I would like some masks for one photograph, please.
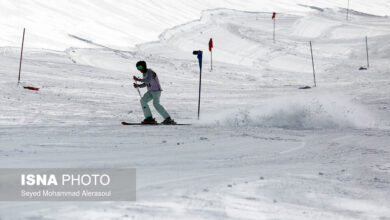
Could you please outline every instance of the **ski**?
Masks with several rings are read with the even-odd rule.
[[[149,124],[135,123],[127,122],[123,122],[120,124],[125,125],[141,125],[146,126],[144,125],[149,126],[160,126],[162,125],[171,126],[180,125],[178,126],[183,125],[192,125],[190,124],[178,124],[180,123],[172,124],[161,124],[163,123]]]

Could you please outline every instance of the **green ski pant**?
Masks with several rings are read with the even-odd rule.
[[[160,103],[160,101],[161,91],[149,91],[144,94],[140,101],[145,118],[152,117],[152,114],[148,104],[151,100],[153,100],[153,104],[158,113],[165,119],[169,117],[171,117]]]

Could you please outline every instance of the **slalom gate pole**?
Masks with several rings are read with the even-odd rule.
[[[211,72],[213,69],[213,53],[211,49]]]
[[[275,44],[275,33],[276,35],[275,30],[276,22],[276,18],[274,18],[273,21],[273,40]]]
[[[366,43],[366,49],[367,63],[367,68],[371,67],[370,66],[369,61],[369,54],[368,50],[369,52],[368,45],[368,38],[366,35],[365,39]]]
[[[314,87],[316,87],[316,78],[315,73],[314,60],[312,48],[312,43],[310,40],[310,47],[311,53],[312,63],[313,71],[314,83]]]
[[[21,77],[21,73],[22,59],[23,55],[24,43],[25,33],[25,29],[24,27],[23,32],[22,45],[21,50],[20,61],[19,68],[18,83],[18,87],[20,82]]]
[[[199,50],[197,51],[193,51],[193,55],[197,55],[197,56],[199,63],[200,73],[199,88],[198,105],[198,121],[200,118],[200,107],[201,93],[201,89],[202,73],[202,61],[203,51]]]
[[[198,105],[198,121],[200,117],[200,107],[201,93],[201,88],[202,74],[202,69],[200,69],[200,75],[199,86],[199,90]]]
[[[347,11],[346,20],[350,19],[349,18],[349,12],[350,0],[348,0],[347,9]]]

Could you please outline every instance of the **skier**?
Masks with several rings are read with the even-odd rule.
[[[136,68],[143,74],[143,78],[141,79],[135,76],[133,76],[134,81],[142,82],[142,84],[133,83],[135,88],[142,88],[147,87],[147,91],[141,99],[140,101],[145,118],[141,123],[144,124],[157,124],[156,120],[152,116],[152,114],[148,104],[149,101],[153,100],[153,104],[158,113],[164,118],[163,124],[170,125],[177,124],[171,118],[168,113],[160,103],[160,98],[162,90],[156,73],[152,69],[148,69],[145,61],[138,61],[136,64]]]

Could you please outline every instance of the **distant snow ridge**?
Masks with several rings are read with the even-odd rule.
[[[210,124],[233,127],[251,126],[260,127],[274,127],[290,129],[321,129],[344,128],[367,128],[376,126],[372,116],[362,107],[345,98],[330,96],[310,94],[296,97],[285,97],[268,100],[261,106],[255,107],[251,109],[236,109],[226,112],[216,114],[209,117],[205,117],[203,124]]]

